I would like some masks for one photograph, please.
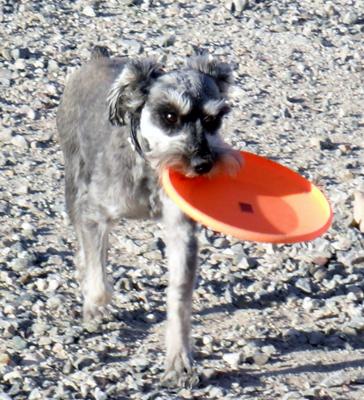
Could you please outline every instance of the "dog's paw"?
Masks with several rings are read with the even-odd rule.
[[[87,322],[100,317],[103,313],[104,307],[111,302],[112,298],[112,291],[111,286],[107,284],[104,288],[101,289],[96,292],[91,293],[89,292],[84,294],[83,316],[83,320]]]
[[[175,352],[171,355],[167,355],[166,366],[165,372],[162,378],[162,384],[165,386],[174,386],[190,388],[196,385],[200,381],[197,374],[193,367],[193,361],[189,351],[182,349],[179,352]]]

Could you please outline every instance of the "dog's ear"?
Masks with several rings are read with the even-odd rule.
[[[121,125],[125,124],[125,115],[128,113],[133,113],[142,107],[146,100],[149,89],[153,81],[163,74],[163,70],[160,64],[153,60],[147,59],[129,61],[124,67],[122,71],[114,83],[108,95],[109,117],[111,123],[115,125],[117,124]]]
[[[209,55],[204,54],[191,57],[187,62],[188,67],[197,70],[202,73],[206,74],[210,76],[214,79],[220,90],[223,95],[225,95],[233,79],[231,67],[227,63],[220,62]]]

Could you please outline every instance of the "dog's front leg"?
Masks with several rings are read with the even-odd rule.
[[[195,223],[183,214],[179,208],[168,198],[163,198],[163,217],[166,230],[166,238],[168,262],[169,274],[169,284],[167,294],[167,319],[166,342],[167,349],[166,362],[166,372],[164,378],[167,380],[180,380],[186,372],[190,373],[192,369],[192,361],[190,345],[190,326],[192,295],[194,287],[195,281],[197,258],[197,240],[195,234]]]

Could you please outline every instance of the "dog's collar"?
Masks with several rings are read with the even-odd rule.
[[[130,130],[130,140],[133,147],[141,157],[145,160],[145,156],[142,148],[138,139],[137,133],[138,129],[138,118],[136,115],[132,114],[130,118],[131,129]]]

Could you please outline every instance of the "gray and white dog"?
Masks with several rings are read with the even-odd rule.
[[[160,173],[163,168],[171,166],[192,177],[203,174],[212,174],[221,167],[233,173],[240,168],[241,162],[239,153],[233,150],[220,138],[219,131],[223,117],[230,110],[225,99],[232,75],[229,67],[206,56],[198,56],[188,59],[184,68],[167,72],[156,62],[148,59],[132,60],[109,57],[105,49],[97,48],[89,62],[69,77],[57,115],[57,125],[65,161],[65,176],[66,206],[79,242],[77,272],[84,299],[83,313],[85,319],[94,318],[100,306],[106,305],[111,299],[111,292],[105,271],[107,262],[108,234],[113,223],[122,218],[142,218],[162,216],[165,224],[169,274],[169,285],[167,295],[166,378],[178,379],[191,370],[190,331],[191,300],[195,281],[197,253],[197,243],[195,235],[195,223],[181,212],[173,202],[166,197],[160,185]]]

